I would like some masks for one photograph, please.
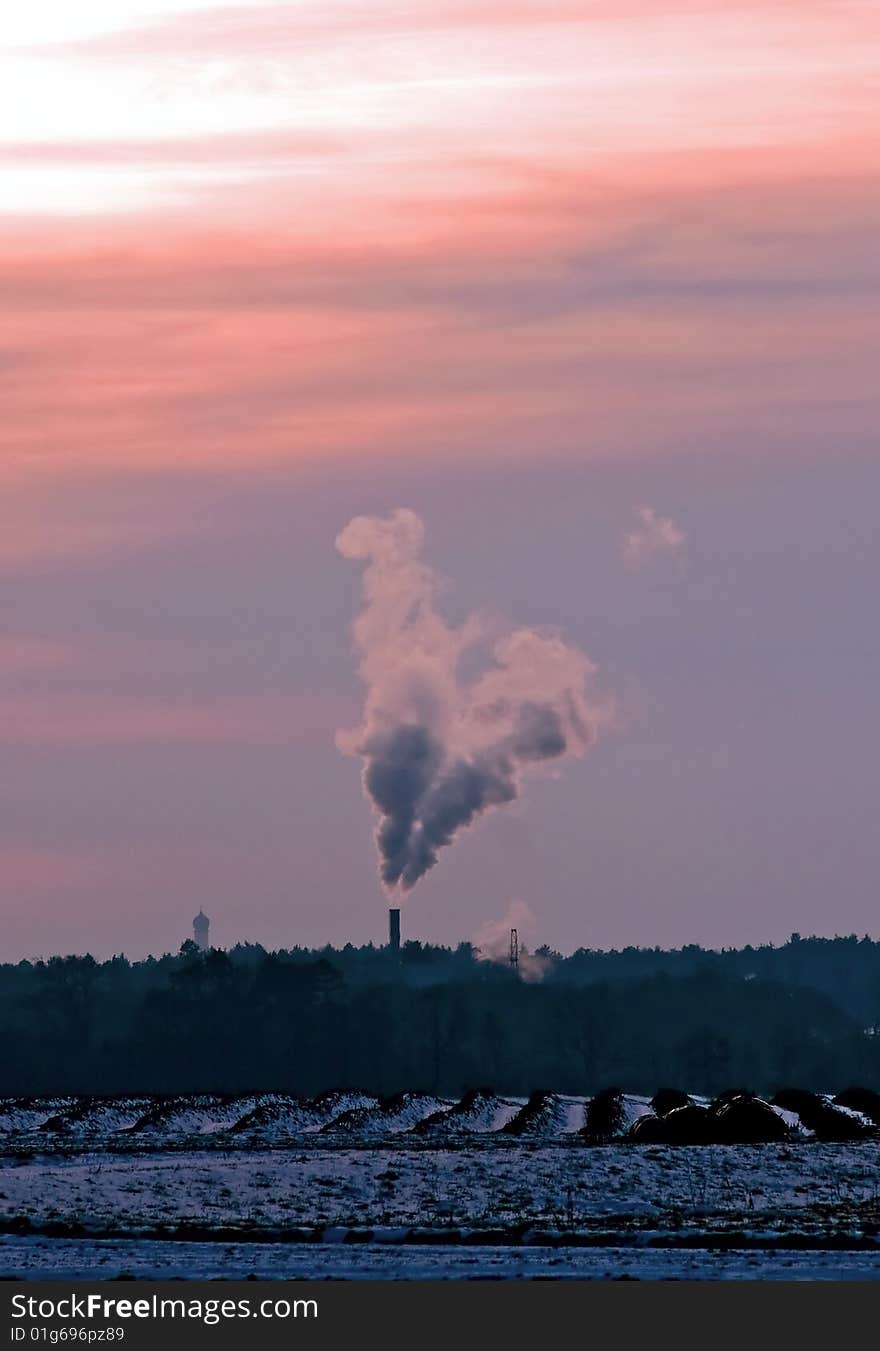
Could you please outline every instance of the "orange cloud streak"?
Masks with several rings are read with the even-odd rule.
[[[766,156],[748,171],[738,160],[706,191],[703,156],[644,161],[640,190],[604,192],[602,182],[552,178],[434,219],[363,252],[341,238],[320,242],[290,230],[267,234],[187,230],[157,242],[148,231],[76,238],[55,254],[7,240],[16,267],[7,298],[0,484],[77,470],[211,469],[402,453],[533,454],[534,444],[516,432],[528,423],[580,422],[576,435],[564,434],[557,449],[584,457],[622,448],[623,432],[651,414],[658,382],[673,391],[677,372],[688,367],[691,407],[680,414],[697,429],[738,398],[737,370],[767,362],[767,380],[747,395],[760,406],[793,355],[827,359],[843,389],[857,395],[865,370],[834,361],[834,347],[875,328],[863,295],[871,266],[870,235],[880,217],[880,196],[851,173],[810,181]],[[150,525],[131,520],[120,533],[135,538]],[[15,531],[0,552],[16,553]]]
[[[868,356],[877,335],[874,252],[880,200],[870,167],[879,152],[873,7],[807,0],[760,5],[628,3],[488,4],[476,12],[454,0],[425,8],[354,1],[316,6],[245,6],[191,13],[63,48],[73,70],[150,76],[180,117],[148,135],[134,123],[85,134],[86,109],[71,109],[73,127],[40,125],[0,153],[8,171],[39,175],[133,172],[153,203],[137,213],[7,216],[0,230],[5,305],[0,328],[0,490],[82,473],[227,470],[399,456],[596,456],[716,441],[734,413],[750,431],[767,415],[793,416],[799,397],[858,408],[875,398]],[[164,538],[174,522],[17,522],[13,516],[0,561],[62,557]],[[192,105],[212,57],[228,62],[211,76],[209,103]],[[36,62],[56,59],[48,47],[25,55]],[[257,112],[281,120],[254,127]]]

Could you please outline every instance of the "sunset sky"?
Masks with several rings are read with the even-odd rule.
[[[137,955],[177,948],[202,906],[220,945],[382,941],[385,923],[368,803],[334,733],[358,721],[361,697],[351,639],[360,578],[333,543],[352,515],[410,506],[427,524],[426,557],[448,580],[441,603],[454,622],[474,610],[562,632],[597,664],[597,690],[617,711],[593,751],[460,840],[407,901],[403,935],[455,943],[522,902],[535,917],[525,941],[561,947],[781,941],[792,931],[880,933],[878,529],[880,373],[880,7],[867,0],[308,0],[226,7],[145,0],[33,0],[0,19],[0,755],[0,960],[72,950]]]

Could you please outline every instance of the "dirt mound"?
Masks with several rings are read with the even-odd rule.
[[[672,1111],[690,1106],[692,1100],[687,1093],[677,1089],[660,1088],[653,1096],[651,1100],[651,1108],[657,1117],[665,1117]]]
[[[716,1138],[716,1120],[708,1108],[689,1102],[684,1105],[670,1108],[663,1115],[647,1114],[638,1119],[630,1129],[627,1139],[635,1143],[679,1145],[700,1145],[713,1142]]]
[[[834,1097],[833,1102],[836,1106],[855,1112],[875,1126],[880,1127],[880,1093],[870,1089],[854,1086],[842,1091]]]
[[[221,1095],[200,1094],[154,1099],[146,1112],[121,1133],[131,1138],[149,1140],[152,1145],[161,1142],[175,1143],[193,1137],[208,1136],[226,1130],[264,1101],[269,1095]]]
[[[148,1097],[122,1097],[96,1098],[90,1097],[78,1099],[42,1123],[40,1130],[68,1137],[98,1141],[109,1137],[116,1133],[128,1130],[150,1110],[153,1100]]]
[[[501,1130],[521,1109],[523,1103],[500,1097],[490,1089],[474,1089],[464,1094],[460,1101],[448,1109],[433,1113],[414,1128],[417,1133],[431,1136],[465,1134],[490,1134]]]
[[[322,1127],[322,1131],[344,1134],[358,1138],[376,1138],[412,1130],[427,1118],[451,1107],[448,1101],[420,1092],[401,1092],[367,1106],[359,1106],[344,1111]]]
[[[244,1136],[267,1143],[278,1137],[283,1138],[294,1137],[309,1130],[317,1130],[326,1118],[312,1108],[308,1102],[288,1095],[272,1095],[236,1119],[227,1129],[229,1136]]]
[[[709,1143],[715,1138],[714,1122],[708,1109],[690,1102],[666,1112],[662,1119],[663,1132],[667,1143],[681,1145],[695,1145]]]
[[[720,1095],[708,1108],[689,1100],[685,1105],[673,1107],[661,1115],[654,1112],[646,1114],[633,1123],[626,1137],[631,1143],[676,1145],[731,1144],[753,1144],[778,1142],[790,1137],[790,1129],[780,1113],[770,1104],[750,1094],[734,1090]]]
[[[74,1107],[79,1100],[71,1096],[41,1098],[35,1097],[9,1098],[0,1101],[0,1140],[23,1135],[41,1129],[46,1121]]]
[[[652,1113],[647,1113],[640,1117],[630,1126],[625,1138],[629,1142],[637,1144],[666,1144],[664,1120]]]
[[[560,1096],[547,1090],[535,1090],[526,1103],[502,1129],[502,1133],[519,1137],[542,1138],[551,1138],[563,1134],[568,1123],[568,1116],[564,1102]]]
[[[285,1094],[269,1095],[229,1127],[229,1135],[258,1143],[271,1143],[288,1140],[319,1131],[344,1113],[375,1106],[378,1100],[373,1096],[358,1092],[332,1091],[311,1099],[301,1099]]]
[[[789,1127],[772,1105],[761,1099],[741,1094],[714,1105],[709,1114],[712,1119],[712,1139],[719,1143],[732,1144],[754,1144],[780,1142],[789,1138]]]
[[[601,1090],[591,1098],[586,1105],[583,1132],[584,1138],[591,1144],[606,1144],[623,1136],[627,1128],[628,1120],[624,1096],[621,1090],[612,1087]]]
[[[843,1106],[836,1106],[826,1098],[816,1093],[798,1089],[782,1089],[774,1096],[773,1103],[779,1107],[796,1114],[805,1128],[821,1141],[832,1143],[843,1143],[864,1139],[873,1134],[872,1127],[856,1112]]]

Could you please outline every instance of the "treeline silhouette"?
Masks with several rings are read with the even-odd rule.
[[[834,1091],[854,1082],[880,1090],[880,944],[854,938],[800,940],[796,935],[784,946],[711,953],[695,947],[674,951],[632,949],[608,953],[580,951],[566,958],[541,949],[542,980],[524,981],[502,963],[482,962],[467,943],[454,950],[408,942],[396,961],[388,950],[371,947],[269,952],[251,944],[202,954],[187,942],[177,955],[131,963],[121,956],[101,963],[88,956],[0,966],[0,1095],[280,1091],[311,1095],[335,1088],[357,1087],[385,1096],[408,1088],[456,1096],[479,1084],[522,1095],[542,1084],[558,1092],[592,1093],[611,1083],[631,1091],[649,1091],[660,1082],[711,1095],[735,1083],[766,1093],[784,1085]]]

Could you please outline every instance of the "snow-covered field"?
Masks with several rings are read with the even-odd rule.
[[[511,1143],[501,1147],[471,1146],[332,1148],[238,1152],[203,1151],[126,1155],[95,1153],[66,1157],[44,1156],[0,1163],[0,1211],[6,1226],[17,1216],[20,1227],[79,1226],[87,1233],[124,1236],[135,1232],[165,1235],[178,1228],[280,1238],[285,1231],[334,1228],[526,1230],[616,1227],[632,1232],[656,1229],[726,1230],[735,1225],[778,1231],[826,1232],[830,1221],[851,1228],[862,1216],[880,1222],[880,1147],[875,1143],[851,1145],[593,1147]]]
[[[454,1280],[458,1279],[717,1280],[875,1280],[880,1276],[876,1252],[803,1250],[723,1250],[670,1248],[540,1247],[360,1244],[336,1245],[285,1243],[208,1243],[120,1240],[0,1239],[0,1272],[34,1280],[104,1280],[125,1276],[151,1280],[183,1279],[259,1279]]]
[[[604,1145],[590,1142],[588,1099],[540,1092],[526,1099],[474,1091],[457,1102],[414,1091],[381,1100],[347,1091],[302,1101],[281,1093],[220,1097],[0,1100],[0,1275],[44,1279],[97,1278],[129,1274],[142,1277],[464,1278],[469,1277],[868,1279],[880,1277],[880,1139],[876,1121],[823,1099],[793,1100],[803,1112],[757,1104],[760,1127],[778,1137],[774,1144],[635,1144],[625,1140],[635,1121],[653,1117],[647,1097],[619,1099]],[[852,1125],[859,1139],[837,1143],[815,1138],[823,1130],[840,1142],[840,1128]],[[702,1121],[711,1115],[694,1099],[687,1111]]]
[[[0,1275],[116,1274],[372,1276],[559,1275],[774,1276],[880,1278],[880,1144],[847,1145],[592,1147],[573,1142],[533,1143],[521,1139],[496,1145],[465,1142],[441,1145],[307,1146],[292,1150],[156,1152],[131,1155],[98,1152],[9,1159],[0,1164]]]

